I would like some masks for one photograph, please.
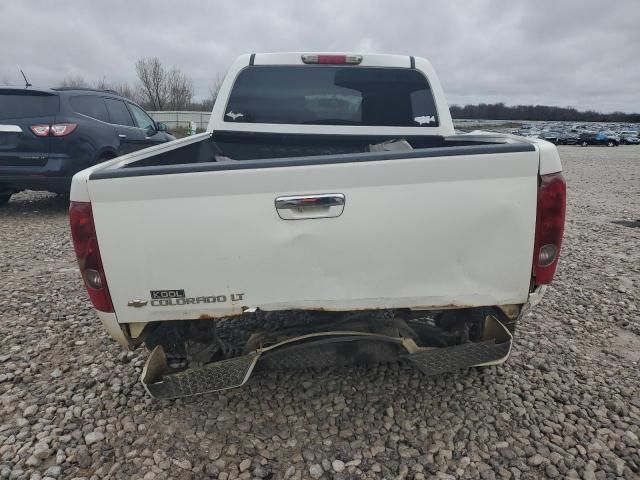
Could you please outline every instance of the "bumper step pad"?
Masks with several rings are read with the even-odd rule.
[[[304,335],[245,355],[192,368],[176,373],[169,373],[165,354],[161,346],[155,347],[146,363],[141,376],[142,385],[152,397],[158,399],[168,399],[189,396],[223,390],[241,386],[246,383],[254,370],[289,370],[297,368],[326,367],[385,362],[401,360],[410,362],[426,375],[435,375],[475,366],[499,364],[507,359],[511,351],[512,335],[496,318],[488,317],[492,340],[441,348],[420,348],[412,341],[404,338],[358,332],[329,332]]]
[[[412,354],[405,357],[408,361],[412,363],[422,372],[426,375],[435,375],[475,366],[488,365],[499,363],[507,358],[510,352],[511,346],[511,341],[500,343],[491,340],[486,342],[471,343],[450,347],[440,348]]]
[[[254,354],[237,357],[205,365],[201,367],[192,368],[173,374],[165,374],[168,368],[163,348],[157,345],[152,352],[143,370],[141,377],[142,384],[152,397],[158,399],[167,399],[190,396],[242,386],[249,378],[260,354]]]

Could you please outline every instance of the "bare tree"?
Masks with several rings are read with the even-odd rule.
[[[193,104],[193,97],[194,89],[192,79],[175,66],[167,71],[157,57],[149,58],[144,57],[137,60],[136,67],[139,83],[133,87],[125,82],[110,82],[105,75],[100,79],[91,83],[79,75],[67,77],[61,81],[61,86],[77,88],[92,88],[104,90],[113,90],[121,95],[134,101],[151,110],[183,110],[194,108],[210,110],[214,102],[223,79],[218,75],[209,90],[209,98],[201,103]]]
[[[62,81],[60,86],[64,87],[79,88],[87,88],[91,85],[80,75],[65,77]]]
[[[144,101],[148,106],[154,110],[163,110],[168,99],[167,77],[167,73],[157,56],[152,58],[140,58],[136,63],[136,70],[141,84],[140,89]]]
[[[138,103],[141,103],[141,98],[137,91],[125,82],[111,82],[104,76],[100,79],[91,83],[87,81],[81,76],[77,76],[73,77],[67,77],[61,81],[61,86],[75,88],[94,88],[100,90],[112,90],[125,97]]]
[[[120,95],[133,101],[137,103],[143,103],[141,100],[137,90],[127,83],[125,82],[111,82],[107,80],[103,76],[103,79],[95,82],[94,84],[95,88],[103,90],[110,90],[114,91]]]
[[[116,91],[120,95],[133,101],[137,103],[143,103],[143,100],[140,98],[139,91],[132,87],[127,83],[123,82],[121,83],[110,83],[107,88]]]
[[[209,95],[206,99],[202,101],[202,106],[203,110],[212,110],[214,105],[223,81],[223,77],[219,74],[217,74],[213,82],[209,88]]]
[[[167,72],[166,79],[168,98],[167,104],[166,105],[168,110],[183,110],[188,108],[192,101],[193,93],[193,81],[184,73],[175,67]]]
[[[106,77],[103,76],[102,79],[98,80],[94,82],[94,88],[102,90],[105,90],[112,89],[110,82],[107,81]]]

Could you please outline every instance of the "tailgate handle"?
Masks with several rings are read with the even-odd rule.
[[[283,196],[276,198],[275,205],[277,212],[281,219],[288,220],[323,218],[331,218],[340,216],[344,210],[345,202],[345,194],[319,194],[317,195]]]

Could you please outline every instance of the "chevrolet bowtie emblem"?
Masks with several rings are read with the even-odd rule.
[[[135,299],[128,302],[128,306],[130,307],[134,307],[138,308],[143,307],[147,305],[148,301],[144,300]]]

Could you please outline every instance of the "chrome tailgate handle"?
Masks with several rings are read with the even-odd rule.
[[[345,203],[345,194],[319,194],[317,195],[282,196],[275,199],[275,206],[279,216],[285,220],[307,219],[320,218],[328,218],[337,217],[341,215],[344,209]]]

